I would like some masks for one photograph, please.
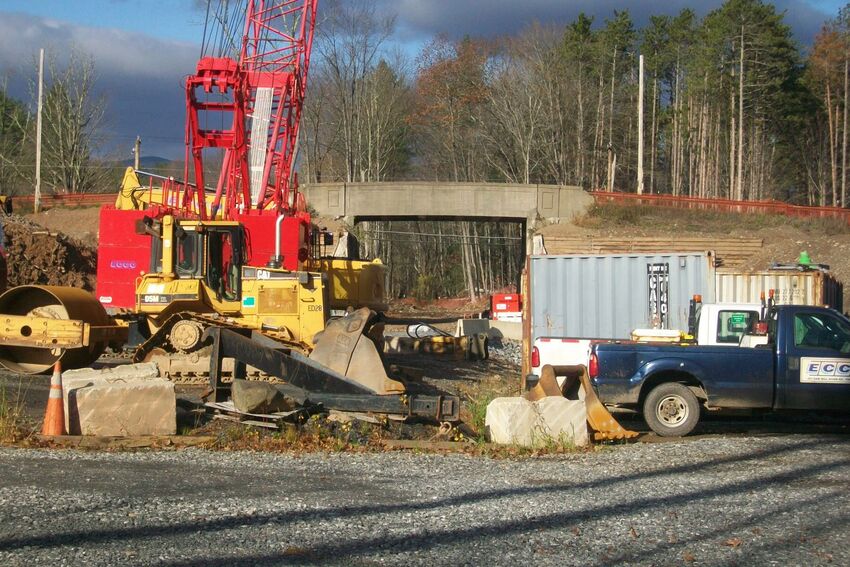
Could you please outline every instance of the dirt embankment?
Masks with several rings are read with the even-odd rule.
[[[55,208],[42,211],[37,214],[27,214],[25,218],[51,231],[60,232],[72,238],[80,241],[91,248],[97,248],[98,243],[100,207],[82,207],[80,208]]]
[[[8,271],[8,286],[36,284],[69,286],[90,290],[94,290],[96,271],[96,249],[90,245],[56,231],[50,230],[26,218],[14,215],[2,219],[5,234]]]
[[[812,261],[829,265],[831,274],[845,285],[844,309],[850,307],[850,226],[837,219],[797,218],[774,215],[740,214],[644,206],[630,207],[615,205],[593,207],[586,216],[571,224],[555,224],[543,227],[539,232],[546,237],[556,238],[560,236],[583,236],[589,241],[596,237],[621,237],[625,239],[641,236],[666,238],[673,242],[677,237],[732,238],[759,238],[763,240],[762,250],[747,259],[740,269],[744,271],[767,270],[774,263],[795,263],[802,251],[807,251]]]

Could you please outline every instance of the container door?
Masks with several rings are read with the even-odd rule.
[[[790,409],[850,410],[850,322],[837,314],[803,309],[792,311],[785,330],[787,349],[785,364],[781,365],[779,372],[784,371],[784,384],[779,384],[778,408]]]

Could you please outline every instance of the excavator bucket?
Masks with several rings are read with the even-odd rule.
[[[317,334],[314,341],[315,346],[308,358],[358,383],[379,395],[399,394],[404,393],[406,389],[403,383],[392,379],[387,375],[378,347],[383,328],[382,324],[376,324],[377,314],[365,307],[338,319],[331,320],[323,331]]]
[[[637,437],[639,433],[623,428],[598,398],[588,376],[587,369],[584,365],[566,366],[558,366],[544,365],[539,382],[529,393],[527,397],[532,400],[539,399],[548,395],[561,395],[572,390],[576,390],[579,399],[584,399],[587,413],[587,422],[593,433],[594,441],[613,440],[624,440]],[[556,375],[566,376],[567,378],[562,387],[558,386]]]
[[[546,397],[556,396],[560,396],[564,395],[562,389],[559,385],[554,371],[550,365],[545,365],[542,370],[540,378],[535,386],[529,390],[524,397],[530,401],[537,401]]]

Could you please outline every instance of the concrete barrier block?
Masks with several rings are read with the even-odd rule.
[[[522,321],[505,321],[495,320],[490,322],[490,336],[499,337],[518,341],[522,341]]]
[[[125,364],[112,367],[108,367],[99,369],[85,368],[70,370],[63,372],[63,382],[70,379],[91,380],[111,378],[124,379],[145,379],[159,377],[159,370],[156,362],[149,362],[147,363]]]
[[[157,377],[158,371],[155,363],[146,363],[97,370],[87,369],[63,373],[63,387],[66,428],[70,435],[122,436],[147,435],[172,435],[176,433],[176,397],[173,383]]]
[[[488,333],[490,329],[490,319],[458,319],[454,336],[459,337],[478,334],[481,333]]]
[[[488,430],[491,441],[498,444],[514,444],[524,446],[532,446],[532,433],[537,420],[537,412],[532,402],[520,397],[503,397],[492,400],[487,406],[485,420],[485,426]]]
[[[577,446],[586,446],[589,442],[587,423],[586,404],[582,401],[553,396],[542,399],[536,402],[531,402],[523,398],[496,398],[487,407],[485,425],[488,429],[491,441],[498,444],[512,444],[528,447],[539,446],[550,442],[571,443]]]
[[[111,379],[126,380],[132,380],[157,378],[160,374],[156,362],[129,364],[99,369],[87,368],[68,370],[62,373],[63,387],[63,396],[65,423],[66,430],[71,434],[72,429],[79,432],[79,423],[72,424],[70,418],[71,413],[68,405],[69,392]]]
[[[566,399],[568,398],[550,396],[534,402],[538,410],[539,418],[537,425],[537,437],[546,437],[566,443],[571,443],[577,446],[586,446],[589,442],[586,405],[583,401]]]

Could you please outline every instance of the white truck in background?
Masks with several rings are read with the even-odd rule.
[[[760,304],[725,303],[703,304],[695,297],[691,317],[688,341],[703,346],[739,346],[741,339],[752,327],[753,323],[759,320],[762,307]],[[628,339],[594,338],[578,338],[547,336],[536,338],[532,346],[531,365],[531,376],[527,377],[527,382],[536,382],[544,365],[561,366],[583,365],[588,367],[592,342],[648,342],[652,341],[681,342],[685,334],[680,331],[640,329],[633,332],[633,336]]]

